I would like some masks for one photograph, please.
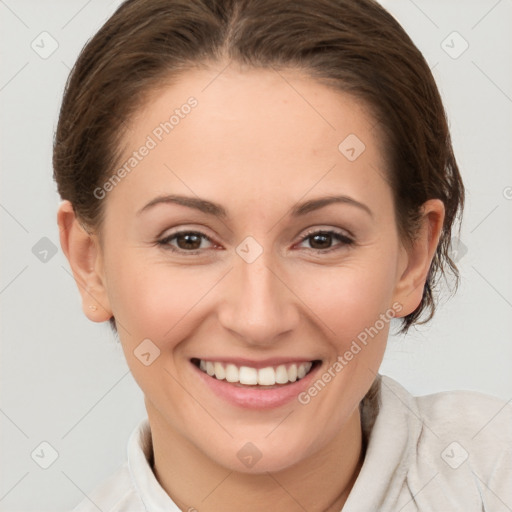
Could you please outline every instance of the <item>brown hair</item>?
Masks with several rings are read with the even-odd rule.
[[[403,240],[413,241],[424,202],[432,198],[441,199],[446,207],[443,231],[424,287],[422,300],[416,310],[402,319],[401,333],[415,323],[424,323],[431,319],[435,311],[434,290],[439,279],[448,270],[454,275],[457,289],[459,278],[458,268],[450,257],[451,231],[457,216],[461,216],[464,203],[464,189],[452,148],[446,116],[439,93],[427,62],[398,22],[374,0],[126,0],[84,47],[68,79],[55,137],[53,158],[54,174],[61,197],[70,200],[77,216],[86,225],[98,230],[102,219],[102,203],[93,193],[112,173],[120,153],[127,122],[153,90],[188,69],[229,60],[253,67],[293,68],[303,71],[313,78],[357,97],[370,107],[385,141],[389,181],[393,190],[398,231]],[[423,312],[428,313],[424,320],[419,319]]]

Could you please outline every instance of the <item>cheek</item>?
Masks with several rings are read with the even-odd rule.
[[[181,320],[197,305],[211,286],[210,281],[214,282],[211,276],[192,268],[177,268],[158,263],[135,259],[131,261],[118,261],[115,267],[110,268],[113,278],[109,284],[109,295],[114,317],[125,326],[129,334],[125,339],[131,344],[140,343],[141,339],[148,338],[154,340],[160,347],[165,338],[167,344],[178,338],[176,334],[180,329]]]
[[[294,291],[308,307],[313,321],[318,325],[323,325],[325,334],[334,341],[340,351],[362,332],[374,325],[381,317],[380,315],[390,311],[395,282],[395,261],[392,254],[380,253],[378,261],[363,258],[335,267],[308,267],[300,275],[300,279],[295,279]],[[378,327],[383,330],[379,322]]]
[[[316,284],[312,287],[302,286],[297,293],[309,307],[315,320],[315,326],[322,326],[322,336],[330,348],[329,359],[315,382],[306,391],[299,400],[307,411],[307,417],[320,418],[325,440],[333,436],[364,396],[378,372],[384,354],[391,321],[397,313],[392,307],[395,271],[393,252],[380,252],[378,260],[364,258],[335,269],[331,268],[323,271],[311,270],[310,280],[307,272],[301,276],[308,281]]]
[[[189,337],[200,313],[201,299],[211,286],[212,279],[190,269],[172,267],[164,264],[135,259],[131,260],[117,261],[116,266],[111,268],[111,277],[109,295],[113,312],[116,322],[125,328],[118,327],[123,351],[128,365],[135,380],[146,395],[159,402],[165,394],[168,401],[173,402],[182,395],[182,390],[173,377],[177,377],[174,359],[182,341]],[[144,362],[143,354],[150,352],[148,366]],[[185,410],[192,406],[185,401],[180,406]]]

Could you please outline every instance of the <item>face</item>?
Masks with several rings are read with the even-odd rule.
[[[371,115],[354,99],[296,73],[257,70],[243,71],[229,68],[219,75],[220,69],[189,71],[176,83],[155,93],[132,120],[125,141],[125,152],[118,168],[127,163],[119,181],[107,186],[101,250],[97,265],[130,369],[144,393],[149,416],[172,435],[223,466],[240,471],[277,471],[326,450],[357,412],[357,406],[372,383],[383,356],[391,317],[404,315],[398,291],[399,280],[408,260],[398,236],[391,190],[385,178],[385,165],[379,136]],[[249,455],[263,455],[254,468],[244,462],[243,446]]]

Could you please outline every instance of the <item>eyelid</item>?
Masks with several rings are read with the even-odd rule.
[[[355,238],[353,234],[346,229],[342,229],[330,227],[320,227],[316,226],[306,230],[305,234],[301,236],[301,241],[309,236],[322,232],[323,233],[334,233],[351,240],[353,242],[355,242]]]
[[[209,238],[214,238],[206,233],[210,231],[206,226],[201,224],[192,223],[190,224],[180,224],[173,227],[168,227],[160,232],[156,237],[158,239],[166,238],[169,236],[178,234],[184,232],[195,232],[200,233]]]

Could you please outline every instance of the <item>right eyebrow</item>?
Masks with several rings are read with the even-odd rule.
[[[151,208],[159,204],[176,204],[196,209],[204,213],[222,218],[227,218],[227,211],[220,205],[211,201],[195,197],[173,194],[169,195],[158,196],[145,205],[142,209],[137,212],[138,215]]]

